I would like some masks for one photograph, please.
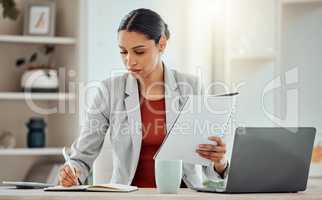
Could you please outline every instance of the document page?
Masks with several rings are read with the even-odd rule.
[[[209,136],[223,136],[232,132],[231,127],[231,122],[233,115],[233,110],[236,96],[188,96],[185,103],[182,108],[182,109],[172,127],[167,134],[167,136],[156,155],[155,154],[155,159],[168,160],[181,160],[187,163],[209,166],[211,165],[211,161],[201,157],[195,152],[199,144],[216,144],[208,139]]]

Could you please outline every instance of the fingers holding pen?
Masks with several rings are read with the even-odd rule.
[[[59,178],[60,185],[62,185],[66,187],[69,187],[74,185],[78,185],[78,177],[80,176],[80,172],[76,167],[75,169],[74,167],[76,176],[74,174],[71,170],[69,166],[67,165],[65,165],[60,169]]]

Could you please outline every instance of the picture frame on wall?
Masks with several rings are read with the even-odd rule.
[[[24,35],[45,36],[54,36],[55,34],[55,27],[56,7],[55,2],[50,0],[44,1],[34,1],[26,2],[25,8],[24,23],[24,27],[23,31]]]

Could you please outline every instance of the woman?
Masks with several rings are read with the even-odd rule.
[[[104,81],[100,91],[96,96],[93,103],[87,112],[87,116],[79,138],[72,146],[71,162],[76,172],[75,177],[69,167],[65,164],[60,171],[59,177],[61,185],[70,186],[78,184],[78,179],[82,184],[88,175],[94,161],[99,153],[108,129],[113,151],[113,170],[111,182],[132,185],[140,187],[156,187],[154,177],[154,163],[153,156],[160,146],[165,136],[166,132],[176,116],[176,111],[182,104],[181,97],[185,95],[199,94],[197,78],[168,69],[161,60],[162,55],[166,48],[170,34],[167,25],[156,12],[147,9],[136,9],[125,16],[118,29],[118,41],[123,62],[129,72],[121,76],[110,78]],[[226,147],[220,137],[213,136],[209,138],[215,144],[200,144],[196,151],[200,156],[213,161],[213,167],[203,167],[202,171],[209,178],[223,177],[227,167],[225,157]],[[195,165],[189,164],[183,164],[183,181],[188,187],[200,185],[202,181]]]

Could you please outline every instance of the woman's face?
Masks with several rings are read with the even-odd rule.
[[[159,44],[155,44],[154,40],[150,40],[143,34],[136,32],[131,32],[124,30],[119,32],[118,37],[119,44],[121,56],[122,56],[122,60],[128,71],[132,73],[136,78],[141,78],[146,79],[156,68],[161,66],[161,49]]]

